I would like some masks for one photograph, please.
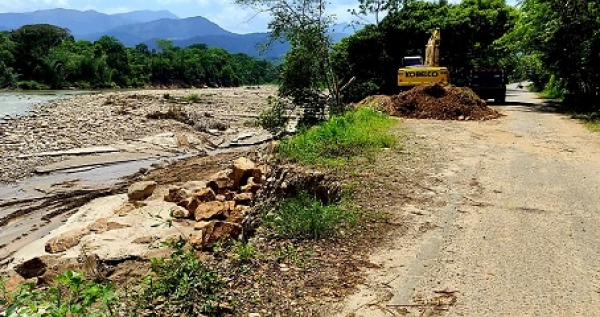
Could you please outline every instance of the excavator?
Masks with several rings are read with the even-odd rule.
[[[450,78],[448,70],[446,67],[440,67],[440,56],[439,49],[441,37],[440,29],[436,27],[426,46],[425,55],[425,63],[420,56],[408,56],[403,58],[403,67],[398,70],[398,85],[401,91],[404,91],[423,84],[436,83],[444,83],[448,84],[450,82]]]

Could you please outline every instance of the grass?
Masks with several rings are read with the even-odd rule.
[[[251,261],[255,257],[256,251],[255,247],[252,244],[239,241],[234,241],[232,246],[233,258],[241,263],[246,263]]]
[[[387,131],[397,122],[388,116],[366,108],[362,108],[358,110],[349,112],[341,116],[335,116],[323,124],[302,131],[297,135],[281,143],[278,152],[284,157],[309,165],[320,165],[330,167],[345,165],[355,157],[362,156],[373,159],[380,148],[395,148],[398,144],[398,140]]]
[[[265,222],[266,226],[272,229],[281,236],[285,238],[293,238],[320,239],[331,236],[337,235],[338,230],[346,226],[354,226],[359,218],[357,214],[334,204],[325,205],[318,200],[305,193],[301,193],[297,196],[283,199],[275,209],[273,213],[266,217]]]

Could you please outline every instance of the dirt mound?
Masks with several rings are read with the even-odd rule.
[[[491,108],[469,88],[435,83],[416,87],[408,91],[392,97],[390,102],[378,97],[370,102],[376,101],[384,103],[386,110],[390,115],[408,118],[423,119],[454,120],[488,120],[498,118],[502,114]]]

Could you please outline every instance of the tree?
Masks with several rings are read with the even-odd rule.
[[[37,25],[26,25],[16,30],[10,32],[10,39],[15,44],[14,51],[19,53],[19,57],[14,64],[14,69],[22,78],[30,80],[39,80],[44,81],[50,78],[54,77],[54,65],[49,65],[44,62],[49,55],[52,49],[58,46],[65,41],[73,41],[73,38],[67,29],[47,24],[39,24]]]
[[[280,97],[290,97],[296,105],[302,106],[305,110],[304,123],[311,124],[322,119],[327,110],[338,110],[331,105],[339,106],[338,87],[337,79],[333,71],[330,59],[331,40],[327,32],[334,21],[333,15],[327,14],[326,9],[327,2],[323,0],[277,0],[273,1],[263,0],[236,0],[236,3],[251,6],[260,11],[269,12],[272,17],[269,26],[271,33],[271,43],[280,39],[287,40],[290,44],[290,50],[285,54],[280,82],[279,93]],[[328,93],[323,94],[324,88]]]

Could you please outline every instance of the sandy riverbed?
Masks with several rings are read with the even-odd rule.
[[[230,134],[239,133],[245,129],[266,106],[266,98],[276,93],[275,87],[265,87],[250,87],[211,89],[152,90],[114,92],[76,96],[72,98],[35,106],[32,115],[13,119],[0,127],[0,182],[13,182],[32,175],[36,167],[42,166],[65,159],[63,156],[44,156],[22,157],[42,152],[58,151],[138,140],[144,137],[167,132],[199,133],[193,127],[173,120],[158,120],[148,119],[145,115],[158,111],[165,112],[175,106],[187,112],[202,114],[226,124]],[[167,95],[175,99],[197,94],[197,100],[188,102],[182,101],[175,103],[166,99]]]

